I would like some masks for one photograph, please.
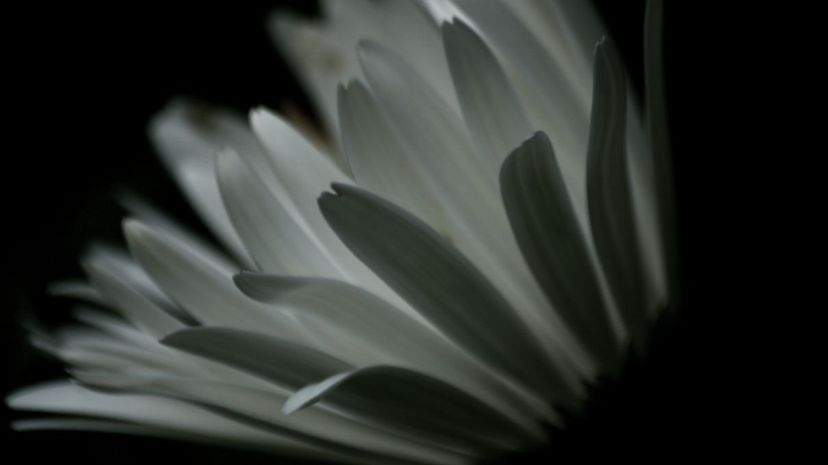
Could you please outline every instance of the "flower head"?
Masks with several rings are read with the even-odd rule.
[[[579,411],[585,400],[585,383],[619,370],[628,350],[645,351],[651,320],[675,298],[674,264],[659,63],[659,13],[648,18],[647,112],[628,103],[628,86],[620,59],[588,5],[579,1],[428,0],[375,2],[330,0],[322,25],[280,15],[272,23],[278,42],[305,79],[337,144],[324,150],[288,120],[265,109],[252,110],[248,124],[226,113],[181,100],[173,103],[151,123],[151,134],[161,155],[196,210],[221,241],[220,251],[150,206],[134,199],[127,202],[133,216],[123,223],[130,252],[96,247],[82,259],[89,283],[55,288],[114,310],[116,314],[85,310],[76,315],[83,325],[48,334],[33,332],[33,344],[67,363],[72,380],[27,388],[9,397],[11,407],[98,418],[21,421],[18,429],[78,428],[215,440],[356,462],[464,463],[529,447],[545,441],[544,425],[560,423],[562,411]]]

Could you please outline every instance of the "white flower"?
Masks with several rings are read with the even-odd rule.
[[[90,429],[226,442],[283,452],[360,462],[464,463],[544,442],[543,424],[560,422],[559,408],[576,411],[584,402],[584,383],[619,369],[629,346],[644,351],[651,320],[675,299],[674,259],[660,61],[660,1],[651,2],[647,24],[646,117],[629,100],[624,71],[593,10],[583,1],[426,0],[373,2],[327,0],[324,25],[282,16],[273,21],[278,41],[303,76],[331,132],[340,136],[336,147],[323,151],[284,119],[262,108],[251,112],[249,126],[226,113],[178,101],[157,117],[150,128],[158,149],[193,205],[226,248],[217,251],[154,209],[134,199],[127,202],[134,216],[123,223],[130,254],[98,246],[82,260],[90,282],[57,286],[54,292],[79,296],[115,310],[120,317],[88,309],[76,313],[82,324],[51,334],[33,333],[34,344],[65,362],[73,379],[23,389],[7,399],[12,408],[84,416],[18,421],[17,429]]]

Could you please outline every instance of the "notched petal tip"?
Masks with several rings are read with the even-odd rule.
[[[553,148],[551,140],[545,132],[541,130],[537,130],[510,153],[506,160],[505,159],[501,166],[501,177],[504,171],[511,162],[510,161],[518,157],[520,153],[535,153],[535,151],[531,151],[532,148],[543,148],[553,152]]]
[[[258,105],[251,108],[248,113],[248,117],[249,123],[254,129],[262,124],[266,119],[275,117],[273,111],[263,105]]]

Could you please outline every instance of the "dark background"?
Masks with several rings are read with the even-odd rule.
[[[117,2],[117,6],[35,5],[5,13],[5,101],[2,200],[5,207],[2,330],[4,365],[2,392],[62,375],[61,367],[29,349],[18,321],[29,314],[52,325],[64,321],[69,304],[45,296],[44,287],[54,279],[81,276],[75,260],[91,238],[120,242],[120,210],[111,194],[124,186],[140,193],[206,235],[148,145],[145,130],[148,119],[172,97],[184,94],[245,112],[259,103],[276,108],[289,99],[312,113],[293,76],[270,43],[264,25],[265,14],[277,5],[313,14],[313,2],[259,1],[191,6],[149,2]],[[659,456],[665,449],[682,456],[699,453],[733,443],[746,394],[742,381],[751,375],[742,349],[732,337],[731,322],[739,312],[732,295],[740,290],[738,259],[730,246],[738,242],[739,193],[729,191],[723,169],[735,155],[723,134],[733,111],[728,95],[735,63],[730,60],[739,42],[720,31],[716,15],[692,2],[668,2],[666,26],[667,78],[677,184],[685,299],[679,319],[664,324],[653,358],[630,369],[622,380],[599,389],[595,407],[558,440],[554,453],[562,455],[617,450],[630,457]],[[17,415],[3,407],[1,421],[4,454],[25,454],[28,462],[67,456],[85,463],[137,464],[160,459],[190,459],[205,463],[274,463],[272,457],[163,440],[103,434],[55,432],[13,434],[5,425]],[[634,82],[640,86],[643,1],[596,1],[630,68]]]

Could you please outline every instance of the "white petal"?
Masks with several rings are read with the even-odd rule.
[[[605,28],[591,2],[580,0],[524,0],[515,2],[504,2],[537,38],[550,57],[561,63],[563,69],[578,88],[578,94],[583,101],[589,102],[591,98],[592,72],[592,58],[595,45],[605,33]]]
[[[387,201],[354,187],[334,185],[337,195],[325,194],[319,200],[323,215],[345,244],[440,331],[461,346],[499,370],[548,395],[551,390],[565,399],[567,392],[558,375],[557,367],[549,363],[532,335],[504,298],[472,264],[432,229],[408,213]]]
[[[138,328],[157,338],[164,336],[183,327],[182,323],[137,289],[128,281],[111,270],[107,269],[99,263],[90,262],[85,265],[85,269],[92,282],[124,317]]]
[[[501,170],[501,186],[504,203],[525,259],[560,317],[605,370],[615,368],[619,349],[602,296],[598,277],[589,255],[585,237],[576,218],[573,206],[562,179],[551,144],[544,133],[539,132],[509,155]]]
[[[645,276],[641,259],[632,201],[626,149],[626,105],[627,93],[626,80],[620,60],[611,44],[604,41],[596,47],[595,62],[595,82],[589,144],[587,181],[590,221],[596,248],[608,281],[630,335],[631,341],[639,347],[643,344],[649,327],[648,318],[649,309],[645,306]]]
[[[488,176],[480,156],[474,153],[459,117],[411,67],[390,51],[377,44],[363,43],[360,48],[360,57],[367,79],[383,111],[399,132],[401,139],[411,147],[406,152],[417,156],[412,163],[420,169],[423,185],[432,187],[443,204],[446,226],[441,232],[489,278],[508,299],[518,313],[541,339],[550,357],[558,359],[576,358],[580,370],[586,370],[571,339],[547,320],[548,304],[522,258],[510,229],[494,177]]]
[[[496,176],[505,157],[533,132],[515,92],[497,60],[482,39],[467,25],[458,19],[453,23],[443,23],[442,28],[445,51],[465,120],[478,151],[487,155],[491,173]]]
[[[12,409],[83,415],[121,421],[134,422],[144,426],[151,432],[178,434],[188,438],[195,437],[209,438],[213,441],[237,442],[277,451],[284,447],[292,448],[300,447],[300,443],[255,429],[177,400],[133,394],[105,394],[94,392],[65,381],[59,381],[31,387],[15,392],[5,400]],[[54,423],[46,424],[31,419],[32,423],[18,425],[24,429],[32,429],[53,427],[80,426],[79,424]],[[77,420],[62,420],[68,422]]]
[[[577,81],[567,74],[567,64],[549,55],[538,40],[504,2],[493,0],[454,0],[456,5],[466,17],[469,24],[476,29],[489,44],[504,67],[520,98],[534,128],[546,131],[555,144],[556,150],[561,156],[560,164],[568,187],[576,204],[576,210],[583,227],[587,226],[585,190],[585,152],[588,130],[588,101],[579,94]]]
[[[296,323],[289,316],[275,309],[265,307],[251,301],[241,294],[232,282],[232,275],[238,270],[228,269],[191,249],[185,244],[132,220],[124,222],[124,230],[132,253],[155,281],[168,295],[204,324],[217,325],[255,330],[265,330],[292,340],[301,339]]]
[[[305,225],[335,264],[346,280],[357,283],[380,294],[396,303],[400,300],[369,270],[351,254],[337,238],[324,221],[316,203],[316,198],[334,182],[351,182],[348,177],[281,118],[263,109],[251,112],[251,124],[255,132],[267,150],[273,171],[283,187],[287,197],[282,203],[292,202]]]
[[[237,232],[243,240],[248,252],[261,270],[274,273],[292,273],[305,275],[339,277],[335,265],[300,218],[294,218],[295,209],[285,205],[243,161],[232,151],[224,151],[218,157],[218,179],[225,205]]]
[[[284,14],[276,14],[270,24],[277,44],[291,63],[298,71],[322,114],[330,133],[338,133],[335,90],[337,86],[362,75],[354,53],[359,40],[371,39],[392,47],[413,63],[436,84],[441,95],[448,99],[453,99],[451,82],[443,56],[439,53],[440,47],[439,33],[419,10],[408,1],[387,1],[353,0],[346,2],[338,0],[326,0],[321,2],[322,20],[314,21]]]
[[[480,452],[494,453],[498,449],[511,449],[532,441],[525,431],[478,400],[452,386],[412,370],[388,366],[374,366],[335,375],[315,384],[307,386],[290,396],[283,408],[284,413],[291,414],[325,399],[327,404],[357,416],[419,439],[466,448]]]
[[[118,201],[129,213],[133,217],[156,230],[161,230],[171,236],[176,237],[201,253],[208,255],[214,260],[223,262],[228,267],[237,267],[237,263],[226,256],[226,252],[209,243],[202,237],[188,228],[136,194],[127,191],[118,194]]]
[[[358,287],[332,280],[264,275],[243,272],[234,278],[238,286],[249,296],[257,300],[296,309],[296,315],[318,336],[320,345],[327,351],[358,366],[377,364],[391,364],[411,368],[460,387],[526,424],[526,419],[544,415],[543,409],[520,393],[504,385],[502,381],[426,325],[406,314],[389,303]]]
[[[171,104],[153,120],[150,126],[150,135],[157,149],[190,201],[202,218],[235,256],[243,266],[250,267],[252,264],[232,226],[222,204],[215,176],[214,157],[218,151],[231,146],[241,152],[260,150],[242,122],[227,114],[178,100]]]
[[[349,369],[350,365],[332,356],[311,348],[260,333],[227,328],[211,327],[204,327],[181,330],[164,338],[162,344],[222,363],[267,380],[288,389],[294,389],[313,381],[324,378],[338,372]]]
[[[105,305],[105,299],[97,289],[87,282],[80,280],[64,280],[49,284],[48,289],[48,293],[53,296],[58,297],[73,298],[93,303]]]
[[[391,200],[412,212],[438,230],[445,230],[443,209],[432,186],[428,181],[423,169],[417,162],[418,155],[409,152],[411,146],[403,141],[381,112],[375,99],[360,81],[353,81],[346,87],[340,87],[339,92],[338,107],[343,151],[346,157],[355,179],[359,184],[382,196]]]

